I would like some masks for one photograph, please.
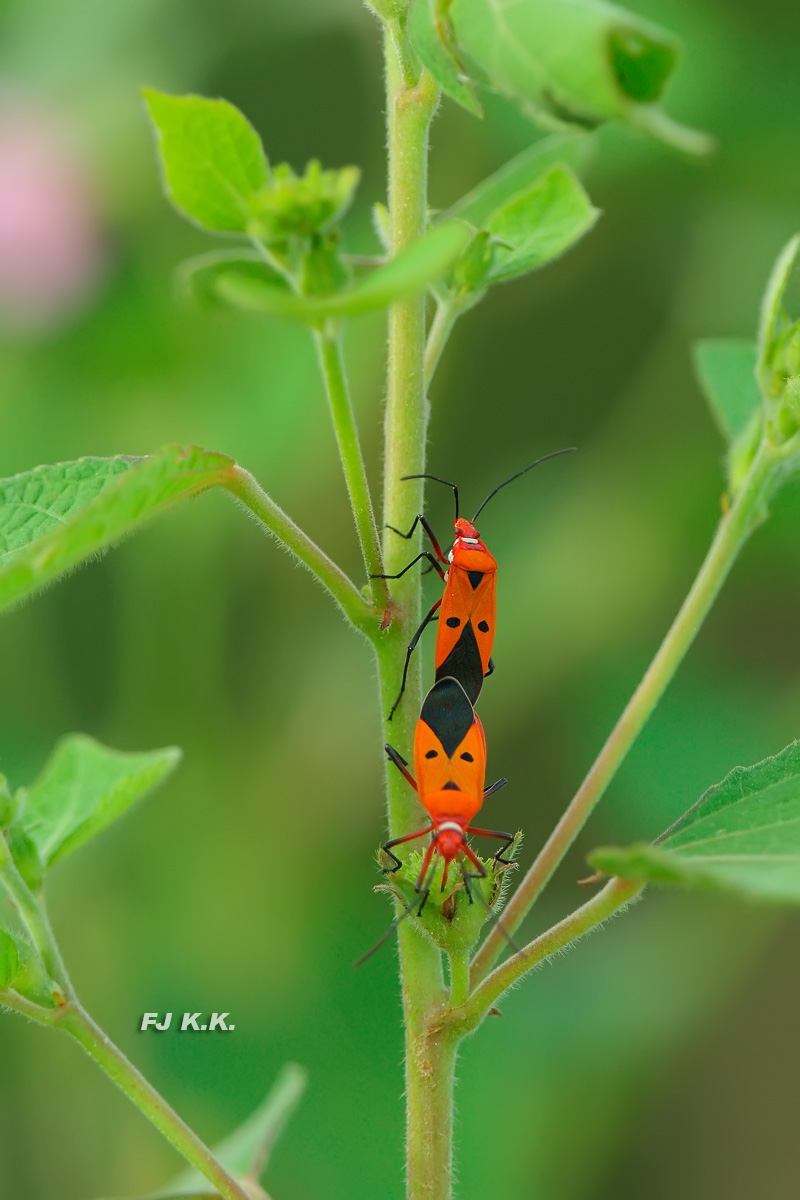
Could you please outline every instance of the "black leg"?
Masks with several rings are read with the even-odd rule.
[[[484,800],[498,791],[508,783],[507,779],[501,778],[489,787],[484,790]]]
[[[494,856],[495,861],[508,865],[513,861],[503,857],[505,853],[514,842],[516,835],[503,831],[498,831],[469,827],[465,832],[471,834],[499,839],[504,841],[504,845],[500,849]]]
[[[493,674],[495,670],[495,665],[492,657],[490,657],[488,664],[488,668],[484,677],[487,678]]]
[[[393,847],[398,845],[421,837],[433,831],[433,825],[422,830],[390,840],[382,846],[382,850],[396,863],[393,867],[385,869],[384,873],[394,873],[402,866],[402,862],[393,852]]]
[[[399,579],[419,562],[425,558],[444,580],[445,574],[435,557],[430,551],[423,551],[409,563],[399,572],[395,574],[381,574],[371,575],[370,578],[389,579]]]
[[[384,748],[387,755],[401,773],[415,790],[418,791],[416,782],[413,777],[407,769],[407,764],[397,750],[389,744],[386,744]]]
[[[423,632],[429,623],[435,619],[442,602],[440,597],[434,604],[421,623],[408,646],[404,666],[400,690],[388,716],[388,720],[391,721],[406,688],[407,677],[411,656]]]
[[[418,514],[415,518],[408,532],[404,533],[392,525],[386,525],[385,528],[389,529],[407,541],[413,536],[418,524],[422,526],[440,562],[448,566],[448,561],[442,550],[439,542],[433,530],[424,514]]]

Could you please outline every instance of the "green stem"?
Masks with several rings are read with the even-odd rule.
[[[235,467],[225,485],[271,534],[305,566],[327,590],[353,625],[373,641],[376,636],[382,613],[374,610],[365,600],[354,584],[336,564],[313,542],[263,490],[251,474],[240,467]]]
[[[589,901],[552,928],[532,941],[518,953],[498,967],[477,987],[463,1007],[448,1014],[443,1023],[446,1028],[450,1027],[461,1036],[472,1032],[507,990],[514,985],[535,966],[598,926],[610,916],[630,903],[646,886],[639,882],[624,881],[614,878]]]
[[[424,357],[424,375],[426,388],[429,388],[448,340],[461,311],[459,306],[453,302],[444,300],[439,302],[428,336]]]
[[[375,606],[383,608],[388,607],[388,589],[386,580],[377,578],[383,571],[380,543],[346,375],[340,337],[327,331],[315,331],[315,343],[324,380],[336,438],[365,567],[370,580]]]
[[[33,944],[51,981],[68,997],[72,991],[69,976],[52,931],[46,911],[20,874],[9,851],[4,837],[0,834],[0,882],[10,897],[27,929]]]
[[[764,505],[779,466],[779,453],[765,441],[755,457],[733,505],[721,521],[704,562],[679,612],[639,685],[582,784],[504,911],[503,924],[510,933],[516,930],[544,888],[587,820],[670,682],[710,609],[742,545],[764,515]],[[504,938],[495,927],[489,934],[473,960],[472,979],[475,984],[484,977],[503,948]]]
[[[13,989],[0,989],[0,1006],[5,1006],[26,1016],[40,1024],[47,1026],[53,1026],[57,1024],[59,1014],[58,1009],[46,1008],[37,1004],[26,997],[21,995]]]
[[[251,1200],[246,1191],[225,1169],[209,1149],[186,1124],[77,1003],[72,1003],[64,1008],[57,1024],[73,1037],[137,1107],[175,1147],[187,1161],[203,1174],[226,1200]]]
[[[450,1007],[454,1009],[459,1008],[466,1004],[470,993],[470,967],[469,952],[461,954],[450,955],[450,992],[449,1001]]]
[[[446,1002],[440,952],[407,920],[398,931],[406,1045],[407,1187],[408,1200],[446,1200],[450,1196],[452,1101],[455,1044],[429,1033],[432,1017]],[[425,297],[421,296],[396,302],[389,310],[385,460],[384,521],[406,530],[422,507],[421,481],[403,482],[402,476],[424,471],[427,418],[423,362],[426,328]],[[385,30],[389,179],[388,184],[391,255],[395,256],[425,234],[427,216],[427,166],[429,125],[438,100],[438,90],[430,76],[412,71],[413,59],[401,21],[388,21]],[[383,715],[387,714],[398,692],[406,646],[420,619],[421,578],[411,571],[393,589],[398,615],[377,646]],[[397,771],[390,767],[387,782],[389,825],[393,837],[420,827],[424,818],[414,793]],[[408,756],[421,699],[421,670],[417,662],[409,673],[406,693],[391,725],[386,722],[385,733]],[[409,544],[389,532],[383,549],[387,572],[396,572],[408,561]]]

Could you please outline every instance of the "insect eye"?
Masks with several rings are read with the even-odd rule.
[[[467,752],[463,752],[460,757],[465,761],[470,762],[474,762],[474,759],[471,753]]]
[[[425,758],[431,759],[437,757],[438,753],[434,748],[426,752]]]

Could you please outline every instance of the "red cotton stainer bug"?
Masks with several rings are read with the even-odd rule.
[[[444,594],[431,607],[408,645],[400,690],[388,716],[390,722],[405,690],[410,660],[425,627],[438,616],[438,628],[435,652],[436,680],[453,677],[461,684],[471,704],[476,704],[485,677],[494,670],[491,656],[495,633],[497,562],[483,542],[475,525],[477,517],[497,492],[544,461],[574,451],[574,446],[543,456],[493,489],[480,505],[471,521],[459,516],[459,494],[457,485],[431,474],[403,476],[403,479],[423,478],[442,483],[453,490],[455,502],[454,542],[446,556],[424,513],[418,514],[407,534],[390,525],[386,527],[406,539],[411,539],[419,523],[429,538],[434,551],[424,550],[397,574],[376,576],[387,579],[398,579],[424,558],[440,576],[445,584]]]
[[[507,832],[474,827],[469,823],[482,807],[484,800],[506,784],[505,778],[484,789],[486,766],[486,740],[482,724],[460,683],[455,678],[445,677],[435,683],[425,699],[415,731],[413,752],[416,780],[409,771],[405,760],[390,744],[385,746],[386,753],[417,793],[421,803],[430,815],[431,824],[422,829],[390,840],[382,848],[395,864],[385,872],[391,874],[401,868],[402,862],[392,850],[399,845],[432,834],[415,885],[420,900],[415,912],[421,914],[429,894],[437,856],[444,860],[442,891],[446,886],[450,864],[459,859],[467,895],[471,904],[473,897],[469,879],[486,877],[486,869],[467,841],[467,834],[499,839],[504,843],[495,856],[495,861],[506,864],[503,854],[513,844],[515,835]],[[358,966],[379,948],[397,925],[415,909],[409,907],[377,943],[354,965]],[[474,874],[466,870],[464,858],[474,867]]]

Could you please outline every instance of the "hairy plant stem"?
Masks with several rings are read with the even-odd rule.
[[[461,313],[461,309],[455,302],[448,300],[442,300],[438,304],[428,337],[424,357],[424,375],[426,388],[430,386],[444,350],[451,333]]]
[[[6,891],[26,927],[31,940],[52,983],[65,995],[71,995],[71,983],[48,919],[47,913],[43,905],[22,877],[8,849],[5,838],[0,833],[0,884]]]
[[[472,993],[460,1009],[454,1007],[444,1019],[445,1026],[461,1037],[474,1031],[505,992],[537,965],[599,926],[610,916],[625,907],[643,891],[644,883],[625,881],[614,878],[590,900],[563,920],[532,941],[522,950],[493,971]]]
[[[407,921],[398,931],[402,996],[405,1022],[407,1139],[407,1194],[410,1200],[446,1200],[450,1196],[453,1080],[456,1049],[452,1037],[430,1033],[431,1018],[447,1001],[440,952]],[[438,90],[431,78],[416,66],[401,20],[389,20],[384,29],[387,93],[390,253],[393,257],[424,235],[427,216],[427,166],[429,125],[438,101]],[[408,529],[423,502],[422,481],[403,482],[402,476],[424,471],[427,410],[423,364],[426,330],[426,299],[422,296],[396,302],[389,311],[385,455],[384,520],[400,529]],[[393,588],[397,616],[377,647],[383,714],[387,714],[399,690],[406,645],[420,620],[422,580],[417,572],[408,572]],[[390,766],[387,781],[389,824],[392,837],[420,828],[424,817],[414,794],[400,774]],[[391,724],[386,722],[385,734],[407,757],[421,701],[421,671],[417,662],[409,672],[406,692]],[[416,548],[388,531],[383,549],[387,572],[398,572]]]
[[[108,1038],[81,1006],[76,997],[50,925],[44,904],[31,890],[20,874],[10,855],[4,838],[0,834],[0,882],[10,897],[27,929],[33,944],[52,983],[54,1007],[44,1007],[10,989],[0,990],[0,1002],[43,1025],[64,1030],[77,1040],[96,1062],[118,1085],[187,1160],[209,1180],[226,1200],[250,1200],[246,1192],[218,1161],[207,1147]]]
[[[374,641],[382,613],[372,608],[345,573],[312,541],[264,491],[251,474],[237,466],[225,481],[225,486],[276,539],[301,563],[309,570],[326,589],[355,628]]]
[[[765,439],[754,459],[736,499],[721,521],[704,562],[673,623],[639,685],[577,792],[504,911],[502,921],[511,934],[518,928],[581,830],[670,682],[709,611],[743,544],[765,515],[765,503],[780,465],[780,452]],[[474,986],[484,978],[504,946],[504,939],[495,926],[490,932],[473,960],[471,976]],[[527,953],[535,943],[522,951]]]
[[[470,970],[469,952],[461,954],[454,954],[450,956],[450,983],[449,1004],[452,1009],[460,1008],[466,1003],[470,993]]]
[[[324,382],[342,465],[365,567],[370,580],[375,606],[388,607],[388,588],[385,579],[374,578],[383,572],[381,550],[363,456],[361,450],[344,363],[340,337],[336,332],[315,330],[315,343]]]
[[[228,1173],[212,1152],[110,1040],[75,1000],[64,1006],[56,1025],[72,1036],[108,1076],[113,1080],[135,1105],[173,1145],[187,1161],[203,1174],[226,1200],[251,1200],[244,1188]]]

